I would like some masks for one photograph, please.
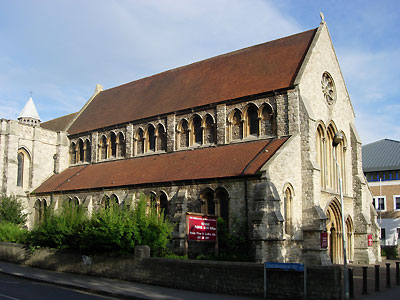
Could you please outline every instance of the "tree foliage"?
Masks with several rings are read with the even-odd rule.
[[[24,225],[26,221],[27,215],[28,214],[23,213],[23,207],[21,203],[16,197],[12,196],[8,196],[2,195],[0,198],[0,222],[6,222],[18,225]]]

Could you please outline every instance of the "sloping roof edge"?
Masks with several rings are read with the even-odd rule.
[[[59,174],[55,174],[34,190],[31,194],[43,194],[55,192],[109,188],[116,188],[124,186],[133,186],[160,183],[235,177],[255,175],[262,167],[289,138],[283,138],[233,144],[215,147],[201,148],[194,150],[188,150],[157,155],[151,155],[126,159],[70,167]]]

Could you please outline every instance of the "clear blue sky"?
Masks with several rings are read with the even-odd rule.
[[[400,51],[400,13],[399,2],[395,0],[368,1],[298,0],[277,1],[257,0],[94,0],[30,0],[20,1],[0,0],[0,118],[15,119],[28,99],[31,91],[42,121],[78,111],[92,94],[98,82],[106,89],[147,76],[213,56],[317,27],[320,21],[319,11],[324,13],[356,114],[356,125],[364,144],[385,138],[400,140]]]

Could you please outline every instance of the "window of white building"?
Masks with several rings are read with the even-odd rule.
[[[373,197],[373,205],[377,211],[386,211],[386,196],[381,196],[377,197]]]
[[[394,210],[396,211],[400,211],[400,195],[395,195],[393,196],[394,206]]]

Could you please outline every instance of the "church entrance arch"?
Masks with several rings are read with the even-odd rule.
[[[331,262],[335,264],[339,264],[343,262],[342,231],[341,210],[339,201],[336,198],[331,201],[326,211],[327,221],[326,228],[327,226],[328,240],[328,252],[330,256]]]

